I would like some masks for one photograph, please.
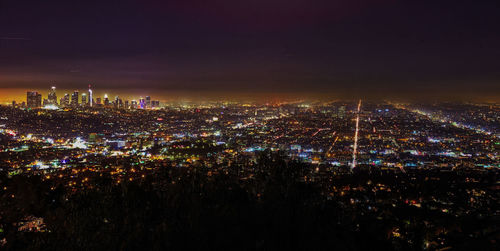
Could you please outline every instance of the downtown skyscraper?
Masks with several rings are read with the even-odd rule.
[[[56,87],[54,86],[52,86],[49,92],[48,97],[48,104],[52,105],[56,105],[58,104],[57,100]]]
[[[42,106],[42,98],[41,94],[35,91],[28,91],[27,94],[27,107],[30,108],[38,108]]]

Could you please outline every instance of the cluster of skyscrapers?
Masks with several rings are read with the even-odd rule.
[[[51,87],[47,99],[42,99],[41,93],[34,91],[28,91],[26,104],[21,105],[30,108],[65,108],[88,107],[105,107],[125,109],[143,109],[160,108],[160,102],[156,100],[151,100],[151,96],[142,97],[138,100],[123,100],[117,96],[116,96],[114,100],[110,100],[106,93],[103,98],[99,97],[94,99],[93,92],[90,85],[88,91],[81,94],[81,99],[79,91],[74,91],[71,95],[67,93],[57,101],[56,87]],[[16,106],[15,101],[12,106]]]

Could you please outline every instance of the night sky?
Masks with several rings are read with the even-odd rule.
[[[343,93],[347,95],[400,95],[420,93],[435,94],[500,95],[500,1],[472,1],[320,0],[264,0],[242,1],[233,0],[197,1],[128,0],[112,1],[48,1],[0,0],[0,88],[36,88],[45,90],[52,84],[68,89],[76,88],[83,89],[90,83],[99,88],[144,89],[170,91],[291,92]]]

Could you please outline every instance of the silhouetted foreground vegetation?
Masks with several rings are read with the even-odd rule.
[[[470,186],[462,182],[467,174],[426,171],[412,176],[398,172],[360,171],[353,174],[331,175],[328,180],[304,181],[304,177],[311,177],[312,167],[304,164],[285,161],[275,156],[264,156],[257,164],[242,168],[251,168],[253,175],[243,178],[238,174],[242,171],[236,167],[230,171],[217,171],[202,167],[181,168],[166,166],[154,170],[143,179],[119,182],[104,174],[96,173],[92,180],[94,186],[84,189],[76,189],[59,184],[53,180],[43,180],[38,176],[10,175],[3,173],[1,178],[2,192],[0,221],[2,245],[6,249],[47,250],[147,250],[181,249],[210,250],[298,250],[379,250],[440,248],[449,246],[463,249],[492,250],[497,247],[498,222],[494,215],[498,194],[492,194],[494,199],[474,210],[467,202],[471,198],[464,191]],[[44,225],[41,231],[19,231],[18,224],[28,215],[43,218]],[[437,200],[446,197],[453,202],[454,214],[432,209],[431,196]],[[473,186],[486,189],[496,183],[497,171],[486,174],[477,174],[480,181]],[[418,207],[410,204],[406,198],[424,198]],[[393,190],[374,191],[382,183]],[[432,181],[432,177],[440,177],[440,181]]]

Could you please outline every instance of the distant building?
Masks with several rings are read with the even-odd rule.
[[[139,108],[141,109],[145,109],[146,103],[144,98],[140,98],[139,103]]]
[[[42,98],[41,94],[35,91],[28,91],[27,94],[27,107],[30,108],[38,108],[42,106]]]
[[[138,105],[136,100],[132,100],[131,103],[130,109],[137,109],[138,107],[137,108]]]
[[[56,88],[54,85],[50,90],[48,96],[48,100],[47,104],[53,105],[57,105],[58,104],[57,99]]]
[[[74,91],[71,97],[71,106],[76,107],[78,106],[79,102],[79,93],[78,91]]]
[[[82,104],[81,102],[82,106],[87,106],[87,94],[86,93],[82,93]]]
[[[154,100],[152,101],[151,102],[151,108],[159,108],[160,106],[160,101]]]
[[[69,94],[64,94],[64,95],[60,100],[60,106],[63,107],[67,107],[69,106],[69,102],[70,98],[69,99]]]
[[[115,99],[114,104],[113,102],[114,108],[123,108],[123,103],[121,99],[120,100],[119,96],[116,96]]]
[[[111,149],[116,150],[121,149],[125,147],[126,142],[122,140],[110,140],[105,142],[108,147],[109,145]]]
[[[151,98],[150,96],[146,96],[145,104],[145,108],[149,108],[153,107],[151,105]]]
[[[108,107],[110,103],[108,97],[106,93],[104,96],[104,106],[107,107]]]
[[[344,118],[346,113],[346,106],[340,106],[338,109],[338,111],[337,116],[341,118]]]
[[[91,85],[89,85],[88,94],[89,99],[88,102],[90,103],[88,103],[90,107],[92,107],[94,102],[93,97],[93,91],[91,89]]]
[[[90,133],[89,136],[88,141],[92,143],[95,143],[97,139],[97,134],[95,133]]]
[[[124,108],[124,104],[122,99],[117,99],[118,104],[118,108],[123,109]]]

